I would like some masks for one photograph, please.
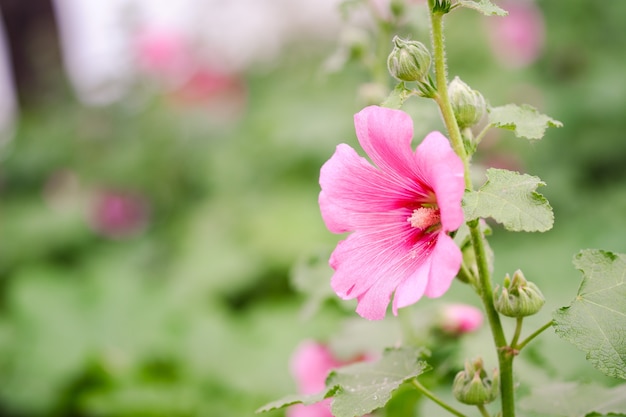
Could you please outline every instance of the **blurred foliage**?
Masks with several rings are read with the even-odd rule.
[[[15,138],[3,148],[0,169],[0,413],[11,416],[249,416],[258,406],[295,390],[288,369],[288,357],[301,339],[328,339],[352,313],[352,306],[335,300],[314,306],[328,294],[317,285],[305,283],[299,264],[327,252],[338,239],[326,231],[317,208],[318,170],[340,141],[356,145],[351,116],[363,106],[355,98],[359,86],[368,80],[362,68],[351,63],[337,73],[320,76],[322,57],[293,52],[271,70],[247,74],[247,102],[241,115],[227,121],[198,104],[186,107],[163,96],[154,100],[142,92],[106,109],[86,109],[64,97],[36,108],[24,109]],[[459,75],[496,105],[527,102],[564,123],[565,128],[549,131],[544,141],[530,144],[505,131],[484,140],[484,151],[477,161],[487,166],[513,160],[520,170],[539,177],[548,184],[542,191],[554,207],[557,225],[547,234],[506,234],[494,224],[495,278],[519,268],[541,287],[549,303],[541,314],[528,320],[528,330],[547,321],[553,309],[567,303],[576,292],[580,278],[570,261],[580,248],[597,247],[625,253],[626,207],[626,140],[624,61],[626,2],[604,2],[601,7],[578,1],[567,3],[541,1],[549,29],[544,55],[535,65],[525,70],[500,68],[485,48],[484,17],[470,11],[452,14],[447,25],[451,75]],[[128,190],[143,196],[151,208],[147,228],[133,235],[115,239],[96,233],[89,223],[90,195],[100,189]],[[548,332],[522,356],[519,367],[521,382],[542,381],[555,375],[612,383],[584,362],[579,352]],[[469,356],[491,346],[485,333],[461,342]],[[447,297],[472,303],[468,290],[459,283]],[[311,288],[316,302],[306,304],[302,289]],[[323,283],[325,271],[318,263],[312,276]],[[414,312],[430,310],[436,301],[426,300]],[[417,130],[437,128],[416,120]],[[296,286],[289,285],[290,271],[296,271]],[[397,400],[392,406],[400,409],[407,404]],[[57,184],[66,174],[74,180]]]

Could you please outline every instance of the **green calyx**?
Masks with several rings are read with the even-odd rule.
[[[466,361],[464,370],[459,372],[456,376],[453,383],[453,393],[456,399],[462,403],[470,405],[482,405],[487,404],[493,401],[497,398],[499,387],[499,373],[497,369],[494,370],[490,379],[483,367],[483,362],[481,358],[478,358],[473,361]]]
[[[448,93],[455,117],[460,128],[462,129],[476,125],[482,118],[486,111],[486,103],[484,98],[481,93],[471,88],[457,76],[450,83],[448,87]]]
[[[527,281],[521,271],[517,270],[514,274],[512,280],[507,273],[504,280],[504,284],[502,288],[497,287],[494,292],[494,304],[497,311],[505,316],[518,318],[532,315],[536,313],[541,309],[545,302],[545,298],[539,289],[534,283]]]
[[[452,4],[450,0],[434,0],[434,3],[432,3],[432,9],[433,13],[438,14],[445,14],[451,11]]]
[[[431,55],[425,45],[417,41],[407,41],[403,40],[396,35],[393,39],[394,48],[388,57],[387,64],[389,72],[395,78],[401,81],[411,82],[414,81],[422,81],[427,76],[431,63]]]

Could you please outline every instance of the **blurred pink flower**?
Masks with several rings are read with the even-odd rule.
[[[512,68],[519,68],[527,66],[534,62],[539,56],[543,47],[545,38],[545,24],[541,9],[531,0],[505,0],[498,4],[510,13],[506,17],[492,17],[486,20],[489,42],[496,59],[504,66]]]
[[[174,93],[174,97],[177,101],[187,103],[196,103],[215,100],[224,105],[224,101],[235,100],[244,104],[247,94],[245,85],[242,79],[235,75],[213,70],[207,67],[202,67],[196,69],[188,78]]]
[[[301,343],[297,348],[292,356],[290,366],[291,372],[298,385],[298,390],[300,394],[315,394],[325,390],[325,381],[330,371],[335,368],[340,367],[359,360],[369,360],[370,358],[366,356],[357,358],[353,361],[343,361],[337,360],[327,346],[310,340]],[[331,399],[330,398],[321,402],[306,406],[301,404],[297,404],[290,407],[287,411],[287,417],[332,417],[330,406]]]
[[[144,73],[175,83],[189,76],[194,67],[194,60],[188,46],[188,40],[180,33],[171,29],[157,28],[148,28],[140,31],[135,35],[134,41],[137,64],[140,70]]]
[[[481,310],[473,306],[464,304],[449,304],[442,307],[440,322],[441,327],[444,332],[455,335],[472,332],[480,328],[483,322],[483,315]]]
[[[144,230],[147,224],[149,215],[149,208],[147,202],[140,196],[136,194],[124,191],[102,191],[94,198],[90,219],[90,223],[94,230],[105,237],[116,238],[120,238],[129,237],[137,234]]]
[[[463,220],[461,201],[464,191],[464,164],[451,148],[447,139],[440,132],[430,132],[413,153],[411,146],[413,123],[409,115],[402,111],[370,106],[355,115],[356,134],[361,145],[377,168],[358,155],[354,149],[345,144],[338,145],[335,154],[321,168],[319,204],[326,226],[333,233],[353,232],[347,239],[339,242],[329,261],[335,271],[330,284],[341,299],[358,299],[357,313],[370,320],[383,319],[394,291],[393,311],[417,302],[422,296],[439,297],[447,291],[458,271],[462,258],[460,250],[446,233],[458,228]]]

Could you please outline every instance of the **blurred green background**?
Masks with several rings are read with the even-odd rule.
[[[21,107],[13,138],[1,148],[0,179],[0,415],[14,416],[250,416],[258,406],[296,390],[287,365],[292,350],[302,339],[329,337],[352,312],[352,305],[331,299],[310,315],[302,314],[307,297],[289,281],[295,266],[330,250],[339,238],[326,231],[317,209],[318,171],[340,141],[356,146],[351,116],[365,105],[356,92],[372,78],[359,62],[349,62],[337,72],[327,73],[321,69],[338,44],[305,39],[291,45],[271,64],[239,73],[241,88],[195,102],[178,102],[169,94],[158,94],[139,82],[130,95],[116,104],[94,108],[81,105],[64,85],[62,73],[47,73],[47,90],[32,92],[28,104]],[[546,21],[546,39],[541,56],[525,69],[501,66],[486,47],[485,18],[470,10],[453,13],[446,24],[450,72],[484,93],[491,105],[528,102],[565,124],[561,129],[550,129],[542,141],[529,143],[503,131],[488,137],[476,164],[508,166],[541,177],[548,185],[540,190],[550,201],[557,217],[554,229],[546,234],[510,234],[496,227],[490,243],[496,254],[495,279],[520,268],[543,289],[548,305],[526,328],[546,322],[554,309],[570,302],[581,280],[570,259],[583,247],[626,252],[626,77],[626,2],[544,1],[537,2]],[[525,374],[607,381],[584,361],[584,355],[547,332],[530,352],[543,367]],[[418,135],[441,126],[432,103],[414,101],[406,106],[415,116]],[[477,303],[463,286],[456,283],[448,299]],[[234,114],[219,113],[244,91]],[[327,293],[311,284],[313,297],[324,298]],[[412,37],[427,42],[423,25]],[[489,346],[488,336],[482,333],[474,342]],[[307,271],[297,276],[306,288]],[[322,280],[330,278],[330,270],[321,269]],[[113,210],[112,219],[97,210]]]

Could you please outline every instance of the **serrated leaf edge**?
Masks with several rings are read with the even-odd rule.
[[[519,109],[523,111],[529,111],[540,117],[543,117],[543,121],[544,125],[541,129],[541,135],[538,137],[531,137],[520,134],[517,130],[517,124],[514,122],[503,123],[489,119],[490,126],[510,130],[514,132],[517,137],[524,138],[531,140],[538,140],[542,138],[545,133],[545,130],[549,127],[553,127],[558,128],[563,127],[563,123],[542,113],[536,108],[528,104],[519,105],[510,103],[505,105],[487,108],[490,115],[494,112],[492,111],[511,107]]]
[[[530,232],[544,232],[549,230],[553,227],[554,221],[554,215],[553,210],[548,200],[540,193],[536,191],[536,188],[547,185],[537,177],[528,174],[524,174],[514,171],[510,171],[492,168],[487,169],[487,180],[477,191],[472,191],[467,195],[478,195],[484,193],[481,195],[493,196],[501,199],[498,195],[484,192],[484,188],[490,184],[491,179],[488,174],[497,171],[505,171],[519,175],[520,177],[525,176],[537,180],[535,186],[535,190],[531,191],[532,197],[541,200],[541,203],[550,211],[550,222],[545,227],[539,228],[517,228],[500,221],[492,216],[487,216],[503,226],[507,230],[517,232],[521,231]],[[467,216],[466,221],[476,220],[482,216],[474,215],[472,216]]]

